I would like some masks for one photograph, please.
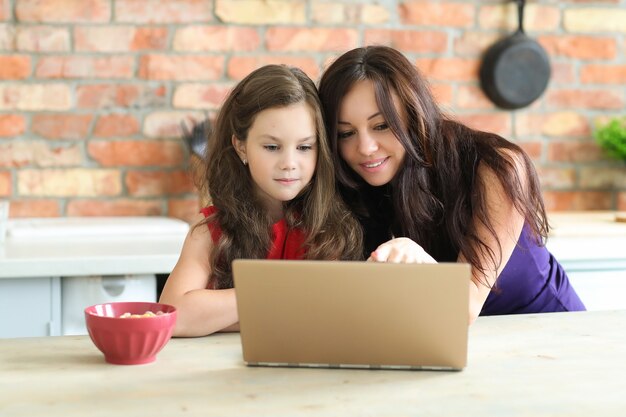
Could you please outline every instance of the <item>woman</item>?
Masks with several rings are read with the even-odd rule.
[[[425,80],[403,54],[389,47],[373,46],[351,50],[340,57],[323,73],[319,90],[342,193],[365,228],[365,249],[370,260],[384,262],[469,262],[472,266],[472,278],[470,284],[470,324],[480,314],[484,315],[584,310],[584,306],[570,284],[564,270],[542,244],[549,230],[538,179],[531,161],[521,148],[495,134],[474,130],[443,115],[433,98]]]

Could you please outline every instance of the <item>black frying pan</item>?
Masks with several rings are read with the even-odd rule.
[[[482,88],[486,95],[499,107],[506,109],[517,109],[527,106],[541,96],[547,86],[551,71],[549,59],[547,54],[540,44],[525,35],[523,27],[523,16],[525,0],[515,0],[518,5],[518,18],[519,26],[515,33],[497,42],[488,49],[484,57],[480,70],[480,79]]]

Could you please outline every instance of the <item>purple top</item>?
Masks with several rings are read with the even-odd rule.
[[[489,295],[481,311],[481,316],[496,315],[586,310],[584,305],[571,285],[563,268],[545,246],[539,246],[532,237],[530,228],[525,225],[520,236],[518,243],[504,269],[498,278],[495,289]]]

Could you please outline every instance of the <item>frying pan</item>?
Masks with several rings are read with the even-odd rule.
[[[480,80],[482,89],[490,100],[500,108],[509,109],[517,109],[527,106],[541,96],[547,86],[551,73],[550,62],[547,54],[540,44],[526,35],[523,28],[523,17],[525,0],[516,0],[518,7],[518,28],[516,32],[502,39],[491,46],[485,54],[480,70]]]

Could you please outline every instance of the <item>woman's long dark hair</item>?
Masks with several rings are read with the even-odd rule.
[[[218,211],[200,224],[212,223],[217,224],[222,232],[220,239],[216,242],[210,258],[211,273],[210,284],[213,288],[229,288],[233,287],[231,261],[238,258],[265,258],[270,250],[272,235],[271,225],[272,221],[264,207],[255,195],[253,182],[247,166],[243,165],[232,144],[232,136],[245,141],[257,115],[267,109],[284,107],[305,102],[314,116],[317,136],[317,158],[315,172],[311,181],[296,198],[283,204],[286,222],[290,228],[301,228],[306,234],[305,246],[307,259],[360,259],[362,255],[362,236],[361,227],[343,202],[336,188],[334,167],[332,162],[317,90],[312,80],[300,69],[279,65],[267,65],[252,72],[233,89],[220,111],[208,141],[207,162],[200,189],[207,194]]]
[[[497,240],[495,229],[489,215],[485,198],[485,185],[476,174],[480,163],[495,171],[513,205],[523,216],[539,243],[547,236],[548,226],[538,178],[531,160],[520,147],[495,134],[474,130],[443,115],[435,101],[424,78],[401,52],[381,45],[353,49],[340,57],[324,72],[320,82],[319,91],[341,192],[365,226],[366,250],[371,250],[393,236],[407,236],[419,244],[438,261],[455,261],[460,253],[483,276],[487,270],[497,270],[501,263],[501,253],[491,249],[477,234],[475,222],[481,222]],[[371,187],[341,159],[338,148],[338,118],[342,100],[356,82],[369,80],[374,87],[377,104],[385,120],[406,151],[404,164],[392,182],[383,187]],[[392,94],[397,95],[400,104],[406,112],[406,124],[396,110]],[[521,179],[515,166],[522,164],[526,178]],[[486,255],[489,261],[487,265],[480,259]]]

